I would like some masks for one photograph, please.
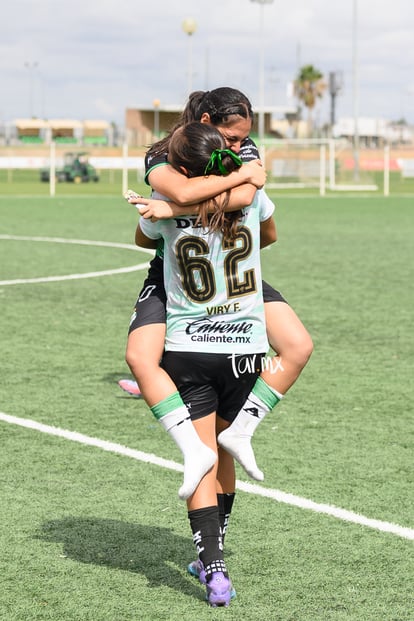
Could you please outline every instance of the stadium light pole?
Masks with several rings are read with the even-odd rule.
[[[341,90],[343,81],[342,76],[342,72],[337,71],[329,72],[329,91],[331,99],[330,120],[330,133],[332,138],[333,128],[335,124],[336,118],[336,100],[337,96]]]
[[[194,19],[190,17],[183,20],[182,27],[183,31],[188,35],[188,96],[192,91],[192,71],[193,73],[192,64],[193,64],[192,59],[192,36],[196,30],[197,25]]]
[[[153,100],[154,112],[154,134],[157,139],[159,138],[160,128],[159,116],[160,110],[159,112],[160,105],[161,103],[159,99],[155,99]]]
[[[27,68],[29,72],[29,108],[30,118],[33,118],[33,111],[34,113],[33,104],[33,88],[34,84],[33,79],[34,70],[38,67],[38,63],[37,61],[33,62],[26,61],[24,64],[25,68]]]
[[[259,143],[262,144],[264,139],[265,131],[264,101],[265,81],[264,56],[264,4],[273,4],[273,0],[250,0],[251,2],[260,3],[260,17],[259,42],[260,46],[259,63],[259,99],[258,122],[258,129]]]
[[[358,116],[359,112],[358,105],[358,39],[357,35],[358,27],[358,11],[357,0],[353,0],[353,16],[352,39],[352,46],[353,52],[352,56],[353,82],[353,104],[354,126],[353,155],[354,153],[354,180],[359,181],[359,137]]]

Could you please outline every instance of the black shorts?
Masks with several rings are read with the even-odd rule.
[[[234,420],[247,398],[261,370],[263,353],[239,355],[233,357],[228,354],[200,353],[168,351],[164,353],[161,365],[173,380],[189,410],[192,420],[196,420],[215,412],[222,418],[230,423]]]
[[[166,294],[164,286],[163,267],[163,259],[157,256],[150,263],[149,271],[134,307],[134,311],[131,318],[128,333],[129,334],[136,329],[143,326],[156,323],[166,323]],[[279,291],[276,290],[266,282],[262,281],[264,303],[271,302],[282,302],[287,303]]]
[[[128,334],[139,327],[146,325],[157,323],[166,323],[166,294],[164,286],[163,269],[163,259],[157,256],[150,262],[150,267],[146,278],[135,305],[134,311],[130,322]]]
[[[282,302],[287,303],[287,302],[279,291],[275,290],[271,285],[264,281],[262,281],[263,299],[264,303],[271,302]]]

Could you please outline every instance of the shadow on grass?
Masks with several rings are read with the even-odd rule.
[[[182,572],[188,561],[190,536],[187,538],[176,535],[170,529],[155,526],[129,523],[116,520],[96,518],[67,517],[59,520],[54,520],[44,523],[35,537],[44,541],[63,544],[63,553],[69,558],[78,562],[94,564],[146,575],[149,587],[166,586],[193,597],[204,598],[204,591],[197,581]]]
[[[129,371],[115,373],[115,372],[104,375],[101,380],[104,383],[117,386],[116,398],[137,399],[142,399],[141,396],[132,395],[124,391],[118,385],[119,380],[124,379],[135,381]]]
[[[129,379],[133,380],[133,378],[131,374],[128,369],[124,369],[117,372],[113,372],[109,373],[106,374],[101,377],[101,381],[104,383],[113,384],[117,384],[117,382],[121,379]]]

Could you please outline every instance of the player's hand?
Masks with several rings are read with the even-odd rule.
[[[165,219],[172,218],[174,214],[171,205],[166,201],[158,199],[140,199],[140,203],[138,209],[140,215],[146,219],[151,219],[151,221],[155,222],[161,219]]]
[[[246,182],[250,183],[260,189],[263,187],[266,181],[266,171],[262,164],[261,160],[254,160],[245,164],[244,163],[240,170],[247,174]]]
[[[135,204],[139,203],[139,200],[143,198],[142,196],[138,194],[134,191],[130,189],[128,189],[124,194],[125,201],[126,200],[131,204]]]

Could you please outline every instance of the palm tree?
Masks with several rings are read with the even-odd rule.
[[[308,130],[310,136],[312,133],[312,126],[313,124],[312,113],[318,99],[322,98],[327,86],[322,73],[312,65],[309,64],[302,67],[299,71],[296,79],[294,82],[294,93],[298,100],[303,103],[308,110]]]

